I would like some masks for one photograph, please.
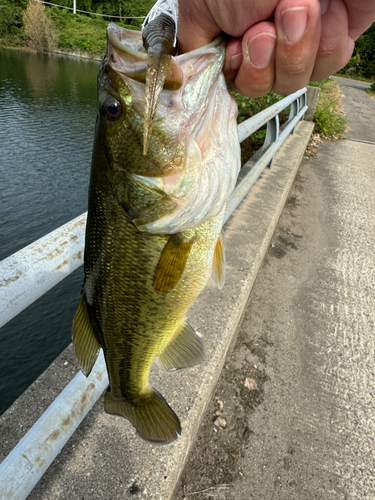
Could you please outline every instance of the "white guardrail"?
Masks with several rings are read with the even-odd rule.
[[[108,380],[102,351],[88,379],[80,371],[73,379],[0,465],[0,484],[1,498],[8,500],[24,500],[31,491],[89,411],[108,385]],[[0,262],[0,327],[6,323],[80,266],[83,262],[83,255],[86,217],[85,213],[11,256]],[[261,157],[250,169],[246,176],[238,183],[229,201],[224,221],[225,223],[266,167],[271,167],[274,156],[289,134],[293,133],[298,121],[302,119],[307,109],[306,88],[303,88],[240,124],[238,128],[240,143],[267,123],[267,131]],[[279,113],[291,105],[289,118],[280,131],[279,120]]]

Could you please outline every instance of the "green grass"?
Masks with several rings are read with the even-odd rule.
[[[66,51],[83,51],[88,52],[92,55],[102,56],[104,54],[106,45],[105,34],[106,27],[108,23],[101,18],[97,18],[93,19],[87,16],[75,15],[66,10],[61,10],[54,7],[48,10],[56,27],[58,39],[58,49]]]
[[[270,93],[263,97],[259,98],[252,98],[246,97],[233,90],[230,91],[235,100],[238,106],[238,123],[240,123],[263,110],[264,109],[283,99],[283,96],[277,94],[271,91]]]
[[[320,82],[310,82],[309,86],[315,86],[320,88],[320,93],[319,98],[314,116],[315,128],[314,132],[329,137],[342,135],[345,131],[347,126],[347,120],[342,110],[341,101],[341,94],[338,84],[330,78]],[[271,91],[267,96],[260,98],[247,98],[234,91],[230,91],[237,103],[239,112],[238,119],[239,123],[254,115],[282,99],[283,97]],[[266,135],[266,126],[261,129],[241,143],[241,155],[242,165],[246,162],[263,143]],[[280,124],[283,124],[288,119],[289,113],[289,106],[280,115]]]
[[[347,125],[347,120],[342,110],[341,101],[341,93],[338,84],[329,78],[320,82],[310,82],[309,86],[315,86],[320,88],[320,93],[314,117],[315,127],[315,132],[326,136],[337,136],[341,135],[345,132]]]
[[[23,20],[22,15],[27,3],[21,4],[7,0],[0,0],[0,46],[11,47],[16,47],[23,46],[25,41],[24,37]]]
[[[365,89],[365,92],[368,94],[375,100],[375,84],[372,85],[374,86],[369,89]]]

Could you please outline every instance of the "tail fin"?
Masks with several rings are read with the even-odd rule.
[[[146,395],[138,398],[130,403],[124,399],[118,400],[111,396],[108,389],[105,395],[104,408],[107,413],[119,415],[125,417],[136,429],[141,438],[153,442],[163,444],[167,444],[177,439],[177,435],[181,435],[181,427],[180,422],[177,416],[162,396],[156,391],[152,390]]]

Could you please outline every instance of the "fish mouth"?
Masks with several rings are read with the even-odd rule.
[[[140,82],[146,84],[146,75],[149,56],[143,46],[142,39],[142,35],[140,31],[129,30],[110,23],[107,28],[107,58],[111,69],[129,78]],[[183,75],[179,64],[176,57],[171,57],[163,88],[166,90],[177,90],[181,87],[183,79]]]
[[[146,37],[139,32],[124,29],[114,24],[110,24],[107,29],[107,54],[109,63],[112,69],[140,82],[145,84],[144,119],[143,154],[146,156],[151,135],[153,123],[156,113],[162,90],[169,87],[168,80],[172,73],[170,69],[171,57],[176,51],[172,40],[175,35],[174,23],[167,15],[165,20],[158,19],[148,24]],[[175,91],[182,84],[176,85],[176,81],[172,87]],[[168,29],[163,31],[165,23]]]
[[[112,23],[107,26],[107,61],[112,70],[144,85],[144,104],[143,109],[139,106],[137,110],[143,117],[143,155],[147,155],[149,144],[152,139],[152,129],[162,91],[167,90],[177,91],[186,80],[183,70],[184,60],[194,55],[198,57],[203,53],[216,52],[219,45],[226,41],[221,35],[204,47],[178,56],[174,55],[176,50],[172,42],[174,31],[169,27],[166,35],[163,31],[163,23],[168,24],[169,20],[165,21],[160,20],[161,14],[155,21],[159,19],[159,25],[153,26],[145,43],[145,39],[140,31],[129,30]]]
[[[107,28],[107,56],[109,65],[113,70],[130,78],[145,83],[146,71],[148,56],[143,47],[141,33],[137,31],[133,31],[120,27],[115,24],[109,24]]]
[[[139,31],[135,31],[126,29],[119,26],[111,22],[107,27],[107,40],[114,49],[123,54],[127,54],[134,57],[147,63],[147,53],[143,46],[141,34]]]

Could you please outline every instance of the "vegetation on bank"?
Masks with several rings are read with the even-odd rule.
[[[106,40],[105,36],[107,23],[109,22],[100,17],[94,18],[82,15],[74,15],[66,10],[61,10],[53,6],[50,10],[50,15],[56,27],[58,35],[58,49],[65,52],[81,52],[88,53],[94,56],[103,56],[106,48]]]
[[[23,14],[26,9],[28,4],[28,0],[0,0],[0,45],[6,47],[17,47],[24,46],[25,42],[25,38],[23,22]]]
[[[345,67],[337,73],[341,76],[358,77],[362,77],[370,81],[375,81],[375,23],[373,23],[367,31],[356,40],[354,50],[351,59]]]
[[[284,96],[279,95],[272,91],[264,97],[258,98],[252,98],[246,97],[233,90],[230,91],[236,101],[238,108],[238,123],[240,123],[281,100]],[[241,143],[241,161],[243,165],[264,142],[266,135],[266,126],[263,126],[257,131]],[[290,107],[289,107],[279,114],[280,125],[288,120]]]
[[[341,135],[345,132],[347,125],[347,120],[342,107],[341,98],[341,93],[338,85],[333,79],[327,79],[320,82],[310,82],[309,85],[319,87],[320,91],[319,97],[314,116],[315,128],[314,133],[329,137],[336,137]]]
[[[326,137],[338,137],[345,133],[347,125],[347,120],[342,108],[341,99],[341,93],[338,84],[329,78],[321,82],[309,82],[309,86],[315,86],[320,88],[320,93],[314,116],[314,120],[315,124],[314,133]],[[247,98],[234,91],[230,91],[238,104],[238,121],[239,123],[277,102],[284,97],[273,92],[262,98]],[[241,144],[241,159],[243,164],[259,149],[264,142],[266,134],[266,126],[263,127],[246,139]],[[280,126],[287,121],[289,117],[290,107],[287,107],[284,111],[279,114]]]
[[[25,37],[29,46],[39,52],[47,52],[51,53],[56,50],[58,41],[55,26],[51,17],[52,16],[46,14],[46,10],[41,3],[31,2],[23,13],[23,18]]]
[[[77,9],[104,15],[100,16],[81,14],[73,14],[71,10],[55,7],[45,6],[41,3],[27,0],[0,0],[0,46],[9,47],[27,47],[44,52],[52,52],[56,50],[71,52],[86,52],[93,56],[103,56],[105,49],[105,33],[108,22],[114,22],[129,29],[140,29],[143,21],[142,16],[146,15],[154,4],[154,0],[114,0],[110,2],[97,0],[77,0]],[[56,4],[72,8],[73,0],[59,0]],[[120,19],[107,17],[112,16],[120,16]]]
[[[373,83],[370,88],[365,90],[366,94],[367,92],[375,101],[375,83]]]

